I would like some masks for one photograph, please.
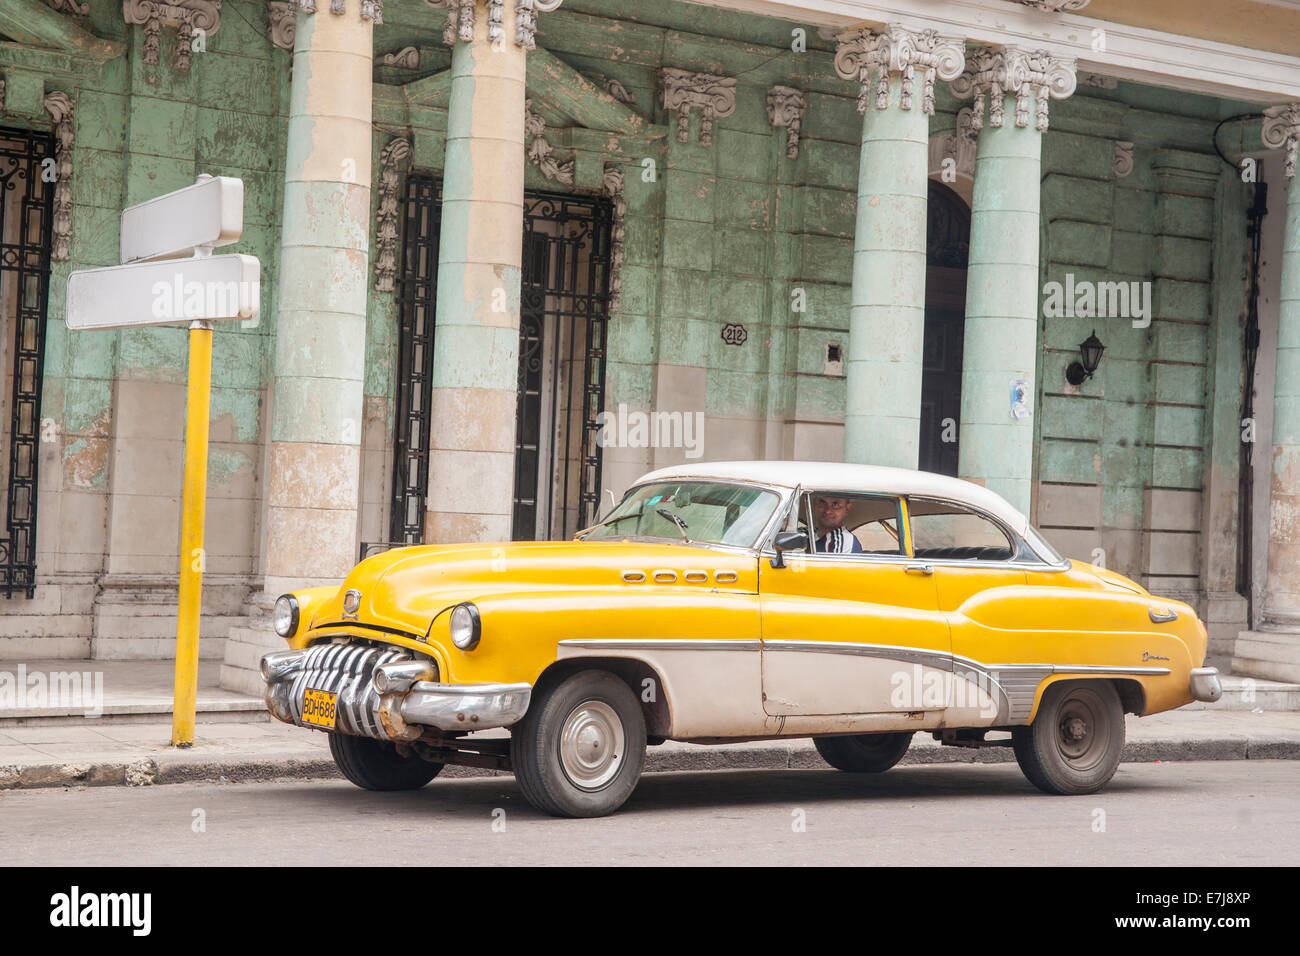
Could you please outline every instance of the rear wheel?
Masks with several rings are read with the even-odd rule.
[[[1098,791],[1111,779],[1119,764],[1125,738],[1124,712],[1119,696],[1112,683],[1096,681],[1064,681],[1050,685],[1044,694],[1034,721],[1030,726],[1013,728],[1013,748],[1022,772],[1039,790],[1056,795],[1081,795]]]
[[[609,672],[589,670],[572,675],[534,699],[525,717],[511,728],[511,765],[525,797],[535,808],[559,817],[590,817],[608,815],[618,809],[634,791],[645,761],[646,729],[640,702],[627,684]]]
[[[913,734],[907,732],[814,738],[814,744],[818,752],[828,764],[841,771],[859,773],[872,773],[886,771],[898,763],[909,748]]]
[[[443,763],[429,762],[414,754],[407,756],[400,754],[393,743],[369,738],[331,732],[329,739],[331,753],[336,765],[345,777],[354,784],[365,789],[379,791],[415,790],[422,787],[432,780],[443,768]]]

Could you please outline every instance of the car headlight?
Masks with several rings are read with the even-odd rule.
[[[465,603],[456,606],[451,612],[450,621],[450,633],[453,643],[462,650],[472,650],[479,642],[481,634],[481,622],[479,612],[473,604]]]
[[[288,638],[297,630],[299,619],[299,604],[295,597],[289,593],[281,596],[276,600],[273,611],[273,626],[275,631],[279,636]]]

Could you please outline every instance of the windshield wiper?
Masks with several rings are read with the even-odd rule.
[[[687,532],[688,525],[683,519],[664,508],[656,509],[657,513],[667,519],[672,521],[678,526],[681,531],[683,539],[686,543],[690,543],[690,539],[686,532]]]

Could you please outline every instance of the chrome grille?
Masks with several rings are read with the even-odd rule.
[[[377,716],[379,696],[372,687],[372,673],[381,664],[411,659],[411,654],[404,649],[361,644],[336,643],[315,645],[307,649],[303,668],[294,679],[289,699],[294,721],[298,725],[315,729],[323,729],[303,722],[302,715],[304,690],[311,689],[337,694],[335,729],[339,732],[381,739],[390,739]]]

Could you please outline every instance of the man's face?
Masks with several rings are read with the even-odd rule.
[[[833,530],[841,527],[850,509],[850,505],[847,499],[839,497],[830,497],[818,496],[813,499],[814,518],[818,529],[823,532]]]

